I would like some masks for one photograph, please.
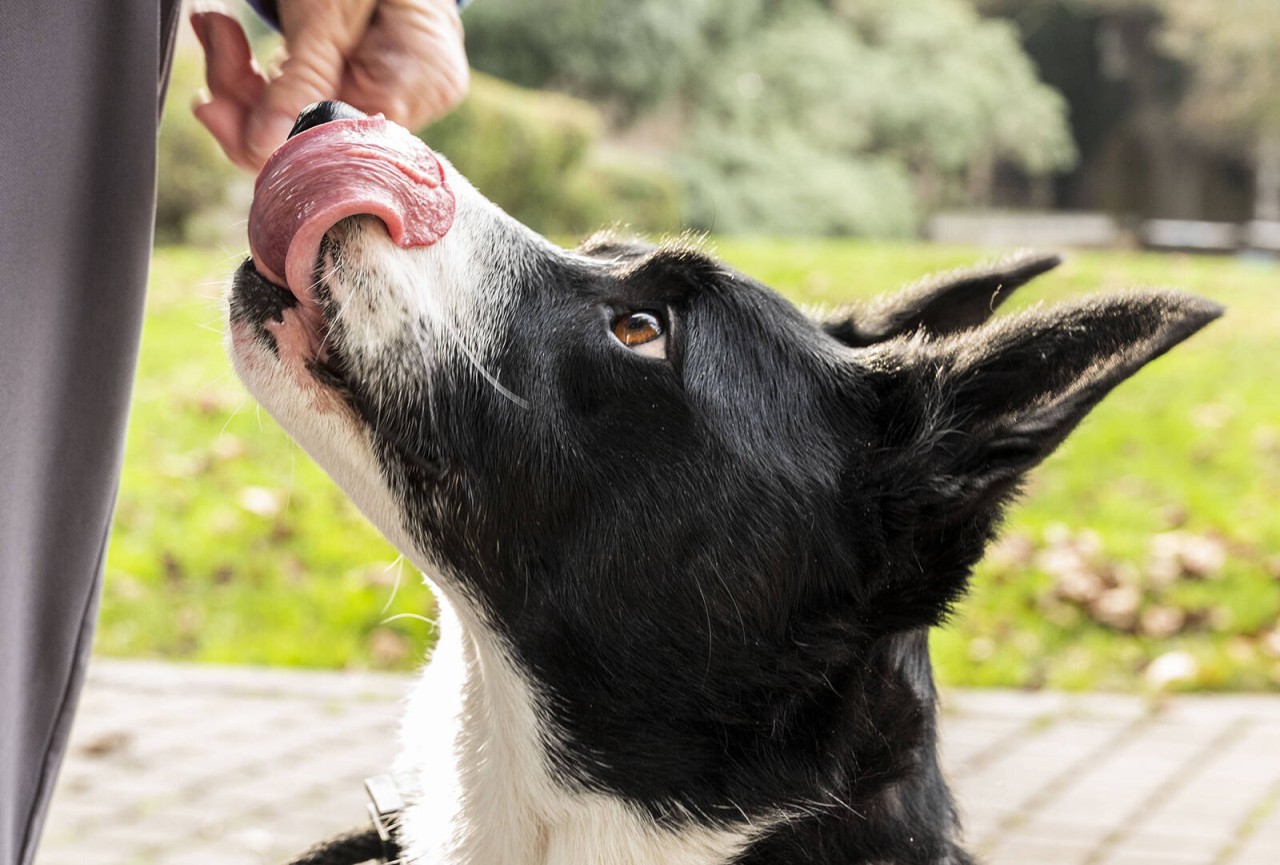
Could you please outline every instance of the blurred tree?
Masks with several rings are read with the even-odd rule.
[[[1185,87],[1185,69],[1165,56],[1158,45],[1166,0],[975,0],[982,11],[1012,17],[1022,29],[1030,50],[1046,69],[1047,79],[1062,87],[1072,101],[1073,130],[1088,156],[1105,165],[1096,171],[1104,178],[1085,193],[1090,205],[1151,216],[1192,218],[1201,214],[1201,186],[1187,169],[1192,160],[1186,136],[1180,134],[1177,108]],[[1069,21],[1083,26],[1062,26]]]
[[[757,25],[768,0],[507,0],[473,5],[466,14],[468,53],[473,67],[527,87],[560,89],[605,103],[620,121],[633,120],[639,112],[660,104],[679,93],[716,52],[719,46],[739,41]]]
[[[446,155],[467,178],[508,213],[540,232],[554,234],[580,234],[614,221],[624,223],[639,231],[660,232],[679,229],[679,210],[676,183],[668,171],[636,159],[619,160],[599,141],[603,124],[599,111],[588,102],[561,94],[529,91],[477,72],[473,77],[470,93],[459,109],[419,133],[428,145]]]
[[[1255,164],[1255,219],[1280,220],[1280,16],[1274,0],[1165,0],[1164,49],[1188,64],[1192,81],[1182,108],[1186,128],[1210,143],[1245,152]]]
[[[1091,168],[1095,159],[1112,164],[1094,191],[1093,202],[1146,215],[1194,218],[1242,218],[1247,210],[1247,185],[1236,194],[1233,174],[1252,173],[1254,216],[1280,220],[1280,78],[1280,20],[1274,0],[973,0],[982,12],[1009,17],[1021,28],[1029,50],[1043,67],[1047,80],[1062,88],[1072,106],[1073,130]]]
[[[958,201],[987,202],[995,165],[1008,164],[1036,176],[1070,167],[1075,157],[1061,98],[1041,83],[1007,22],[981,19],[964,0],[543,0],[506,0],[475,6],[468,20],[469,49],[474,66],[531,86],[560,88],[606,102],[616,126],[629,126],[659,115],[667,120],[665,145],[675,147],[689,196],[687,222],[715,230],[805,233],[903,233],[912,231],[924,209]]]

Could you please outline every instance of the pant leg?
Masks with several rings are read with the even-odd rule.
[[[168,0],[97,0],[88,3],[6,0],[0,19],[0,865],[28,865],[33,859],[44,814],[62,756],[91,640],[136,356],[152,235],[158,102],[179,7]]]

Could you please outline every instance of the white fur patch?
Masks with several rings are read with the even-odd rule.
[[[257,400],[338,484],[370,521],[399,549],[407,550],[413,547],[403,525],[402,511],[385,484],[365,427],[351,408],[331,392],[319,386],[301,364],[283,363],[244,325],[233,323],[229,333],[231,358],[238,375]]]
[[[407,862],[459,865],[659,865],[713,865],[730,861],[757,835],[751,828],[717,829],[692,824],[676,831],[659,827],[649,817],[616,797],[580,790],[557,778],[547,761],[543,743],[550,733],[534,693],[487,629],[467,612],[465,601],[455,609],[442,600],[441,639],[431,663],[413,696],[402,728],[403,752],[395,771],[412,804],[400,821]]]

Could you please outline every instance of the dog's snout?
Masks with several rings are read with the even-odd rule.
[[[355,119],[364,118],[369,116],[344,102],[333,100],[327,100],[311,104],[302,110],[289,134],[290,138],[306,130],[340,119]]]

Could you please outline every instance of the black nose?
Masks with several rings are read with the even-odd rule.
[[[341,119],[356,119],[368,117],[364,113],[341,101],[328,100],[311,104],[302,110],[289,134],[290,138],[304,131],[326,123]]]

